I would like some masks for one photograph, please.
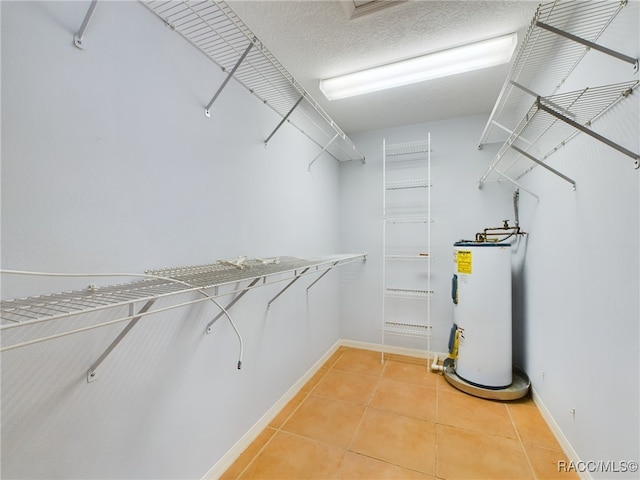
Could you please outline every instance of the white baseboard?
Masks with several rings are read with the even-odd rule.
[[[431,358],[435,355],[441,358],[446,358],[449,353],[435,352],[431,351],[431,352],[421,349],[417,349],[378,344],[351,340],[342,340],[338,343],[342,346],[354,348],[374,351],[420,358]]]
[[[408,356],[427,359],[433,357],[434,352],[428,352],[424,350],[400,347],[348,340],[338,340],[320,359],[311,366],[307,372],[290,387],[287,391],[236,443],[204,476],[202,480],[214,480],[219,478],[235,461],[239,456],[257,437],[269,424],[273,419],[301,389],[337,350],[340,346]],[[448,354],[442,353],[435,353],[439,358],[445,358]]]
[[[580,459],[576,451],[575,451],[546,406],[535,390],[531,386],[531,392],[532,398],[545,421],[567,455],[569,460],[575,464],[579,463]],[[592,480],[592,477],[589,472],[585,471],[584,472],[576,471],[582,480]]]

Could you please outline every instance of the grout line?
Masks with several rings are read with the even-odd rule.
[[[384,352],[381,352],[381,362],[383,366],[379,373],[377,382],[367,400],[363,413],[350,441],[348,446],[347,446],[345,455],[341,464],[338,470],[338,475],[343,468],[344,464],[344,460],[348,453],[360,454],[359,452],[355,452],[352,448],[355,440],[360,430],[366,416],[368,412],[371,407],[371,403],[378,389],[383,373],[386,368],[387,364],[387,360],[384,359]]]
[[[387,360],[385,360],[375,385],[372,391],[367,400],[365,407],[365,409],[347,449],[348,451],[352,451],[351,447],[352,447],[356,437],[361,427],[365,417],[370,408],[374,408],[370,406],[375,395],[378,390],[382,377],[382,373],[386,367]]]
[[[371,404],[379,385],[382,373],[386,367],[386,360],[384,360],[384,353],[381,351],[381,362],[383,366],[378,376],[378,379],[366,403],[361,417],[348,445],[347,446],[341,462],[337,472],[337,478],[340,478],[340,474],[344,467],[344,464],[348,454],[351,453],[358,454],[358,452],[353,451],[352,448],[354,442],[360,430]],[[335,368],[335,371],[343,371]],[[334,369],[332,366],[330,370]],[[355,373],[354,371],[349,373]]]
[[[235,478],[238,479],[242,477],[242,476],[253,463],[260,454],[271,442],[279,430],[272,427],[266,426],[263,432],[269,428],[275,431],[267,441],[252,457],[245,466],[239,473]],[[249,448],[256,441],[254,440],[247,448]],[[222,472],[225,473],[227,472]]]
[[[538,478],[536,474],[531,460],[527,452],[520,434],[516,424],[514,420],[510,410],[506,402],[504,405],[512,424],[516,434],[520,447],[524,454],[531,472],[534,479]]]

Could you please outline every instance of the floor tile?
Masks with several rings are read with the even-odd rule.
[[[568,480],[579,479],[579,475],[574,471],[568,471],[569,467],[569,460],[566,454],[562,451],[530,444],[524,444],[524,448],[529,458],[531,464],[538,480],[556,479],[564,479]]]
[[[432,475],[435,473],[435,423],[369,408],[365,414],[364,418],[350,450],[400,466]]]
[[[353,479],[372,480],[398,479],[409,480],[433,480],[435,477],[385,462],[359,454],[348,452],[344,459],[337,478],[345,480]]]
[[[316,395],[365,405],[369,402],[378,381],[377,377],[363,375],[331,369],[327,373],[320,381],[312,392]]]
[[[339,360],[335,362],[332,368],[338,370],[374,376],[379,376],[383,369],[382,357],[380,352],[369,351],[365,350],[345,350]]]
[[[269,427],[279,429],[295,410],[301,404],[308,394],[308,393],[300,390],[273,419],[269,424]]]
[[[463,395],[444,391],[438,391],[437,422],[449,426],[471,430],[483,433],[517,439],[517,435],[506,405],[500,402],[478,398],[467,394]]]
[[[243,471],[252,460],[273,436],[276,432],[276,430],[271,428],[266,428],[255,439],[240,455],[232,465],[220,476],[220,480],[234,479],[238,478]]]
[[[372,407],[398,414],[422,419],[432,421],[436,421],[436,389],[434,388],[391,380],[382,378],[379,382],[370,405]]]
[[[523,443],[533,444],[557,450],[563,450],[548,426],[537,408],[534,409],[523,405],[514,404],[507,407]]]
[[[309,396],[283,426],[283,430],[313,439],[334,446],[342,448],[348,448],[365,411],[365,406],[313,395]]]
[[[435,389],[438,375],[434,373],[432,373],[425,363],[421,364],[417,363],[409,363],[390,359],[386,363],[385,368],[382,374],[382,377],[413,384],[431,386]]]
[[[436,474],[437,478],[456,479],[528,479],[535,478],[519,441],[494,435],[487,435],[471,431],[444,425],[437,425],[437,470]]]
[[[312,479],[436,479],[514,479],[571,479],[578,478],[577,473],[561,471],[558,462],[569,462],[530,396],[512,402],[499,402],[477,398],[453,388],[442,375],[431,373],[426,359],[387,354],[382,364],[380,353],[340,346],[319,370],[220,478],[224,480],[244,478]]]
[[[320,443],[280,431],[274,435],[269,442],[246,469],[240,479],[326,479],[335,477],[344,456],[344,450],[324,445]]]
[[[431,363],[429,359],[402,355],[396,354],[385,354],[384,358],[386,360],[403,363],[409,363],[419,365],[426,365]]]

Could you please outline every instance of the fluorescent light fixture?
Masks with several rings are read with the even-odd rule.
[[[517,44],[517,34],[513,33],[487,40],[425,55],[373,68],[320,81],[319,88],[328,100],[334,100],[406,85],[423,81],[467,72],[509,62],[512,54]]]

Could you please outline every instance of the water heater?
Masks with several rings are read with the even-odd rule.
[[[473,385],[490,388],[505,388],[512,384],[512,313],[511,290],[511,245],[503,243],[461,241],[454,244],[454,258],[455,266],[452,284],[452,298],[454,305],[454,322],[457,327],[457,358],[455,364],[455,372],[460,378]]]

